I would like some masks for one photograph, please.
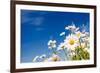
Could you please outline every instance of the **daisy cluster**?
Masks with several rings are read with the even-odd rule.
[[[52,61],[59,61],[66,60],[64,61],[75,60],[86,60],[90,59],[90,51],[89,53],[90,43],[89,41],[90,37],[89,32],[84,31],[80,31],[79,27],[76,27],[75,24],[71,24],[73,25],[67,26],[65,27],[65,31],[59,34],[61,35],[58,36],[65,36],[65,37],[62,42],[61,41],[59,45],[55,44],[58,42],[55,40],[49,40],[47,46],[48,44],[48,49],[52,50],[52,53],[50,57],[46,57],[46,55],[44,59],[44,56],[42,61],[46,62],[49,61],[47,62]],[[64,54],[64,56],[65,54],[64,59],[60,56],[58,52],[60,51],[60,54]],[[66,30],[69,31],[71,32],[67,35],[66,34]],[[37,58],[36,56],[35,61]]]

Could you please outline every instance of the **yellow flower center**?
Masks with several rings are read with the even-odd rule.
[[[63,46],[60,47],[64,49],[64,44]]]
[[[70,39],[69,42],[70,45],[73,45],[75,43],[74,39]]]
[[[77,37],[81,37],[79,36],[82,34],[78,33],[76,35]]]
[[[51,60],[56,61],[57,61],[57,58],[54,58]]]

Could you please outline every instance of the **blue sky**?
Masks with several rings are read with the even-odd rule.
[[[58,44],[63,41],[64,37],[59,36],[60,33],[64,31],[65,31],[65,26],[71,25],[72,23],[72,22],[78,27],[82,30],[83,28],[83,23],[84,25],[84,29],[85,27],[86,31],[89,31],[89,13],[82,13],[68,12],[64,12],[48,11],[43,11],[27,10],[21,10],[21,62],[32,62],[33,58],[38,55],[39,56],[43,54],[46,54],[48,57],[52,52],[52,51],[48,49],[48,48],[47,44],[50,39],[55,39],[57,41],[57,45]],[[70,32],[66,31],[66,35]]]

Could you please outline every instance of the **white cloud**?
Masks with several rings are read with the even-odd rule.
[[[38,27],[34,30],[39,31],[41,31],[45,29],[41,27]]]
[[[37,26],[41,25],[43,23],[44,19],[43,17],[36,17],[32,19],[30,24]]]

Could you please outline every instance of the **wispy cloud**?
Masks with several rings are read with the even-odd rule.
[[[22,16],[22,20],[21,23],[24,24],[30,24],[36,26],[38,26],[42,24],[45,18],[41,16],[37,17],[32,17]]]
[[[45,30],[45,29],[41,27],[37,27],[36,29],[35,27],[35,31],[41,31]]]
[[[44,17],[36,17],[32,19],[30,23],[31,24],[35,26],[39,26],[42,25],[43,21],[44,21]]]
[[[45,18],[45,15],[49,13],[41,11],[37,11],[27,10],[29,11],[25,10],[22,10],[21,17],[21,23],[24,24],[29,24],[27,25],[31,24],[35,26],[40,26],[43,22]]]

